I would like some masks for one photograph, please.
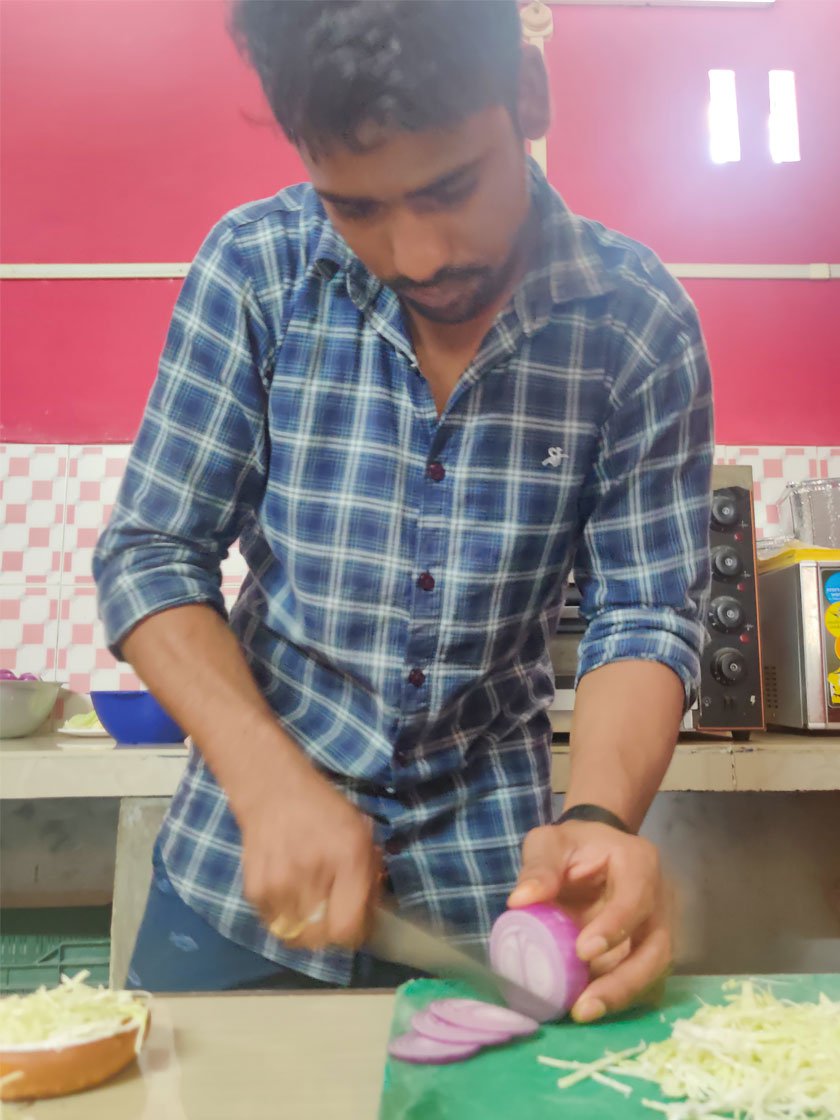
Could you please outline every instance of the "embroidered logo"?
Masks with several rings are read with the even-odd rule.
[[[549,447],[547,456],[542,462],[542,466],[558,467],[564,459],[568,459],[568,454],[560,447]]]

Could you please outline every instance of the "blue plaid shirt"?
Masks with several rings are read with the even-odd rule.
[[[649,659],[671,666],[690,696],[698,678],[708,554],[712,414],[709,370],[695,310],[683,290],[648,249],[572,213],[533,166],[530,183],[542,230],[540,254],[489,332],[440,416],[418,367],[397,297],[369,274],[332,228],[308,184],[232,211],[214,228],[197,255],[177,302],[159,371],[114,512],[94,559],[102,616],[113,648],[145,616],[180,605],[204,601],[223,613],[219,564],[237,537],[249,570],[230,620],[260,687],[283,725],[320,770],[372,819],[402,911],[445,922],[471,941],[483,940],[517,875],[522,837],[550,816],[550,705],[554,683],[546,645],[555,628],[572,559],[589,625],[580,647],[580,674],[619,659]],[[160,835],[164,864],[180,896],[224,935],[280,963],[324,979],[346,983],[352,963],[347,953],[290,951],[268,934],[242,895],[241,835],[221,789],[195,748]]]

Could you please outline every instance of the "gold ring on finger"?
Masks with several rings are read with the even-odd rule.
[[[282,915],[278,915],[269,926],[269,932],[278,939],[283,940],[286,936],[288,930],[294,926],[288,918]]]
[[[269,931],[279,940],[288,942],[298,938],[307,926],[316,924],[324,919],[327,909],[327,903],[324,899],[308,917],[296,923],[281,915],[275,918],[269,927]]]

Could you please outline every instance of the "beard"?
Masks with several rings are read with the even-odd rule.
[[[429,281],[419,285],[405,277],[398,277],[384,281],[413,312],[433,322],[450,325],[464,324],[477,317],[495,302],[508,284],[521,259],[526,242],[530,223],[527,218],[516,234],[512,248],[502,265],[495,267],[480,265],[444,268]]]

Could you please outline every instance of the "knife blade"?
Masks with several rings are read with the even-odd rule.
[[[467,980],[480,992],[526,1013],[543,1021],[557,1018],[557,1009],[530,990],[494,971],[477,955],[453,944],[444,937],[400,916],[386,906],[379,905],[375,908],[372,931],[365,946],[375,955],[383,959],[408,966],[433,975]]]

